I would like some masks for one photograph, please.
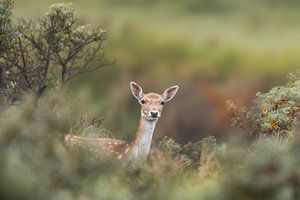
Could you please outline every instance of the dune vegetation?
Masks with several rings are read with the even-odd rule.
[[[79,0],[66,2],[25,0],[14,1],[3,0],[0,10],[0,104],[0,196],[6,199],[61,199],[65,200],[114,199],[213,199],[228,200],[235,199],[248,200],[252,199],[293,200],[300,199],[300,128],[299,119],[300,97],[299,44],[299,3],[295,0],[282,1],[278,0],[252,1],[195,0],[181,1],[175,0],[157,1],[135,0],[122,1],[118,0]],[[131,165],[112,156],[99,157],[79,146],[67,146],[63,138],[67,134],[97,138],[102,137],[132,139],[139,113],[138,106],[131,96],[128,84],[132,79],[143,84],[148,89],[159,90],[169,84],[180,84],[179,94],[166,109],[156,131],[149,158],[135,165]]]

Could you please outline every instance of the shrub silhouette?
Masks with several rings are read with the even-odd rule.
[[[1,37],[9,37],[4,47],[9,47],[2,50],[0,54],[0,60],[2,75],[1,94],[8,99],[19,98],[22,93],[33,93],[38,97],[44,94],[45,90],[50,87],[54,87],[64,84],[73,78],[80,74],[96,70],[104,66],[112,64],[104,59],[104,43],[107,39],[105,30],[101,29],[100,27],[94,28],[90,25],[78,25],[78,19],[69,4],[56,4],[52,5],[46,15],[36,20],[19,20],[16,24],[10,19],[11,15],[12,1],[5,0],[2,8]],[[10,30],[5,29],[10,26]]]

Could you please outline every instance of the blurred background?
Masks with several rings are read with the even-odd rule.
[[[166,105],[163,115],[156,130],[156,137],[167,135],[174,138],[181,143],[197,140],[208,135],[213,135],[219,138],[229,134],[235,134],[240,131],[231,129],[226,112],[226,100],[231,99],[239,106],[249,105],[254,97],[257,91],[266,91],[276,85],[284,83],[286,74],[300,67],[300,2],[296,0],[166,0],[80,0],[66,1],[72,3],[82,24],[101,25],[108,33],[108,42],[106,46],[106,57],[116,61],[115,65],[102,68],[94,73],[84,74],[69,82],[67,90],[70,98],[81,91],[87,92],[90,97],[86,106],[87,115],[105,118],[104,127],[112,132],[115,137],[125,139],[133,138],[140,114],[139,105],[132,96],[129,89],[129,81],[134,81],[142,85],[145,92],[155,92],[162,93],[168,86],[179,85],[180,89],[176,97]],[[50,5],[63,1],[45,0],[18,0],[14,12],[15,17],[30,19],[42,16],[47,12]]]

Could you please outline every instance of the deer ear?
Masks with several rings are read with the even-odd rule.
[[[179,86],[173,86],[165,90],[163,94],[162,95],[164,101],[167,102],[171,100],[175,95],[177,92],[179,88]]]
[[[140,87],[137,83],[133,82],[130,82],[130,85],[131,91],[134,97],[139,100],[143,98],[143,92],[141,86]]]

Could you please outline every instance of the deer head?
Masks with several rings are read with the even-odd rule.
[[[131,91],[133,95],[138,101],[141,106],[141,116],[147,120],[152,121],[158,120],[161,116],[162,111],[165,104],[173,98],[177,92],[179,87],[177,86],[173,86],[165,90],[162,94],[152,93],[144,94],[141,86],[134,82],[130,82],[130,85]]]

